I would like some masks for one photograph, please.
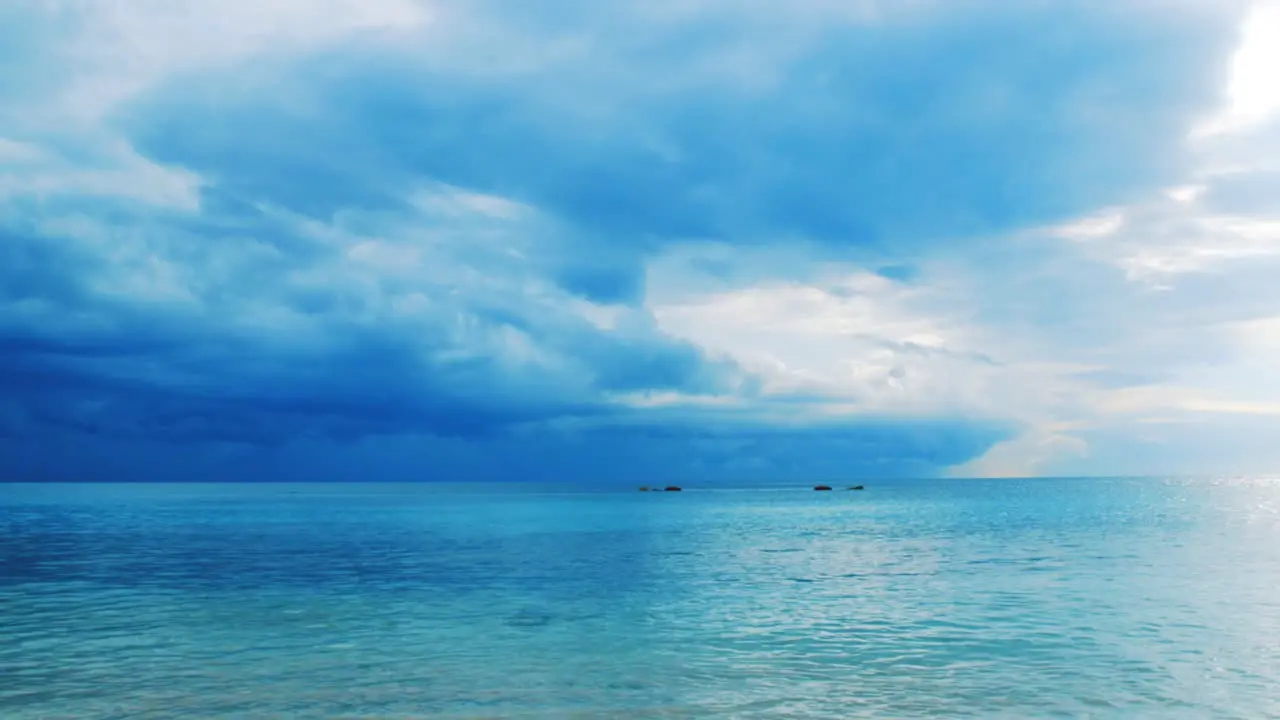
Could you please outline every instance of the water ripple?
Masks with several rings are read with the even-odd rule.
[[[790,717],[1280,717],[1280,485],[1102,481],[1086,483],[909,484],[852,497],[806,493],[690,493],[660,502],[633,494],[391,492],[377,488],[185,491],[119,488],[33,499],[18,492],[0,499],[0,711],[4,718],[337,717],[345,718]]]

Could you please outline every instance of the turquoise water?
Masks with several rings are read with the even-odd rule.
[[[0,485],[0,718],[338,717],[342,718],[867,717],[1280,717],[1280,481],[1040,480],[869,483],[865,492],[815,493],[806,487],[697,490],[677,494],[522,486]]]

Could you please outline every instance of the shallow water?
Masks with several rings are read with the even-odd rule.
[[[805,717],[1280,717],[1280,482],[1117,480],[879,482],[862,492],[814,493],[806,487],[688,490],[680,494],[536,486],[348,485],[0,485],[0,718],[340,717],[344,718]]]

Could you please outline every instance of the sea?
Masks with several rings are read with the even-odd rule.
[[[0,484],[0,716],[5,720],[147,718],[1280,718],[1280,479],[864,480],[865,490],[814,491],[810,483],[688,485],[679,494],[603,485],[479,484],[45,484]]]

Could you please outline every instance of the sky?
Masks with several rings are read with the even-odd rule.
[[[490,0],[19,0],[0,5],[0,478],[7,480],[274,480],[699,482],[865,478],[1149,474],[1262,474],[1280,465],[1280,135],[1280,3],[1227,0],[790,0],[546,0],[536,3]]]

